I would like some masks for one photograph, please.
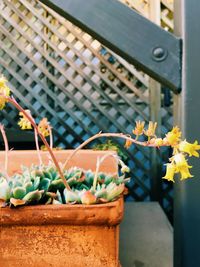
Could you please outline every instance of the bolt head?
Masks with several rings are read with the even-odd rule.
[[[152,51],[152,56],[155,61],[162,61],[166,59],[167,55],[167,50],[162,47],[155,47]]]

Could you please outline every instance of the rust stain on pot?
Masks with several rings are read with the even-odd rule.
[[[31,206],[21,207],[17,209],[0,208],[0,267],[53,267],[57,266],[62,267],[119,267],[119,255],[118,251],[119,243],[119,225],[123,216],[123,199],[106,204],[93,205],[89,206],[85,205],[67,205]],[[99,152],[84,151],[84,157],[76,157],[76,161],[72,163],[80,167],[94,169]],[[19,162],[28,163],[36,163],[36,153],[30,152],[27,154],[23,152],[22,154],[11,152],[12,163],[11,171],[18,168]],[[105,166],[103,171],[116,174],[117,168],[115,161],[108,158],[108,161]],[[58,156],[61,162],[68,156],[62,151]],[[87,166],[83,164],[83,158],[88,157]],[[3,156],[0,152],[0,161]],[[101,152],[101,155],[106,154]]]
[[[122,215],[123,205],[123,200],[119,199],[118,201],[107,204],[103,204],[103,208],[99,208],[94,205],[90,211],[96,212],[95,216],[87,217],[85,214],[86,206],[79,210],[78,222],[70,220],[70,211],[69,206],[65,214],[53,216],[53,221],[50,215],[42,222],[42,213],[45,214],[59,213],[59,209],[54,210],[54,206],[47,206],[47,211],[44,212],[44,206],[33,207],[38,210],[38,222],[35,217],[31,223],[31,207],[24,207],[20,213],[21,221],[15,219],[15,215],[21,210],[10,210],[9,208],[1,209],[1,216],[7,212],[13,215],[11,222],[1,223],[0,242],[0,266],[5,267],[36,267],[51,266],[68,267],[66,266],[81,267],[93,266],[102,267],[117,267],[118,265],[119,220],[118,213]],[[118,212],[110,212],[109,204],[112,204],[112,209],[117,209]],[[103,223],[102,217],[107,218]],[[29,220],[25,219],[28,213]],[[63,221],[66,217],[66,222]],[[100,217],[100,222],[97,221]]]

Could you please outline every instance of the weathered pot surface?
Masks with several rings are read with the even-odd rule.
[[[17,209],[3,208],[0,209],[0,223],[1,227],[0,250],[0,266],[5,267],[32,266],[36,267],[49,266],[69,266],[81,267],[94,265],[94,266],[118,267],[118,252],[119,224],[123,216],[123,199],[106,204],[93,205],[89,206],[83,205],[53,205],[41,206],[43,205],[22,207]]]
[[[123,199],[121,198],[115,201],[103,204],[89,205],[84,205],[78,204],[72,205],[68,204],[56,205],[43,205],[27,206],[15,208],[11,208],[7,207],[3,208],[0,208],[0,225],[3,226],[26,225],[41,225],[52,224],[83,225],[110,225],[108,226],[118,225],[121,221],[123,217]]]
[[[105,204],[91,205],[40,205],[20,207],[16,209],[4,208],[0,208],[0,266],[5,267],[48,267],[52,266],[67,267],[85,267],[89,266],[106,267],[120,267],[118,250],[119,244],[119,224],[123,216],[123,198],[116,201]],[[101,153],[102,156],[106,152],[85,151],[78,154],[74,160],[75,165],[86,168],[95,169],[96,159]],[[19,168],[19,163],[27,164],[36,163],[37,159],[36,153],[29,151],[29,156],[24,152],[20,153],[18,152],[11,153],[12,163],[11,172]],[[112,158],[108,158],[108,160],[103,167],[106,172],[117,174],[117,168],[116,163]],[[62,152],[58,152],[59,160],[66,159],[66,153]],[[0,159],[4,156],[0,152]],[[88,160],[86,164],[86,156]]]

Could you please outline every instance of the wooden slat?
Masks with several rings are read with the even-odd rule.
[[[85,75],[83,71],[74,64],[73,61],[66,57],[66,55],[61,51],[57,49],[57,54],[63,58],[66,62],[84,78],[86,82],[92,86],[99,94],[116,108],[131,124],[132,122],[130,119],[123,110],[120,110],[120,107],[116,105],[116,104],[108,95],[104,93],[104,91],[99,88],[90,78]],[[17,11],[18,10],[13,8],[18,15],[19,16],[42,38],[52,49],[56,50],[56,45],[49,41],[50,40],[43,35],[41,35],[41,32],[36,29],[33,24],[29,23],[28,19],[24,16],[20,15],[21,14]],[[147,120],[147,118],[145,114],[139,109],[138,109],[136,105],[132,105],[134,104],[126,98],[125,98],[123,93],[116,87],[115,87],[110,83],[111,88],[123,99],[124,99],[127,104],[131,107],[146,120]],[[35,13],[33,8],[32,7],[32,12],[44,23],[45,23],[44,19]],[[54,27],[49,24],[45,24],[50,28],[51,26],[51,32]],[[80,53],[77,53],[80,59],[84,60]],[[30,6],[26,4],[25,6],[30,10]],[[23,3],[23,5],[25,1],[21,0],[19,1]],[[4,1],[8,2],[7,0]],[[58,35],[60,38],[61,36]],[[54,32],[56,32],[55,29]],[[86,63],[88,63],[87,60]]]
[[[99,104],[98,104],[94,102],[93,101],[90,96],[87,92],[82,90],[81,86],[76,82],[68,75],[66,73],[54,59],[53,59],[46,53],[41,49],[39,45],[35,44],[29,36],[15,23],[9,19],[7,19],[12,26],[31,44],[49,61],[55,68],[57,70],[72,84],[77,88],[79,89],[79,90],[89,101],[94,106],[118,128],[120,129],[121,127],[110,115],[100,108]],[[2,18],[3,16],[5,20],[6,19],[6,15],[2,14],[1,13]],[[41,64],[38,64],[40,69],[42,69],[42,68]],[[96,123],[96,120],[95,121]]]
[[[12,86],[10,86],[15,96],[21,100],[32,113],[33,114],[35,114],[38,118],[40,117],[40,113],[37,112],[22,94]],[[17,79],[18,83],[21,83],[22,86],[25,86],[30,89],[29,93],[30,95],[31,90],[29,87],[28,83],[25,82],[27,81],[22,80],[20,76],[9,67],[9,65],[0,58],[0,64],[6,68],[13,77]],[[56,113],[54,111],[53,113],[51,109],[47,104],[43,103],[44,108],[50,113],[54,115],[58,122],[61,121],[62,123],[62,119],[54,114]],[[55,134],[68,146],[70,146],[70,142],[69,144],[66,139],[64,139],[62,135],[57,132],[55,128]],[[33,96],[38,102],[39,100],[36,94],[32,93]],[[67,127],[67,125],[64,127],[66,127],[67,131],[72,133],[70,128]],[[81,139],[80,141],[82,141]]]
[[[56,94],[49,90],[45,83],[41,82],[41,80],[32,72],[26,66],[14,53],[3,45],[3,44],[0,40],[0,43],[1,49],[5,51],[20,67],[28,74],[29,74],[33,81],[34,81],[41,85],[41,86],[45,91],[47,95],[51,98],[55,100],[56,98],[56,105],[63,109],[74,121],[82,127],[85,132],[89,132],[92,136],[92,132],[90,132],[90,129],[85,127],[85,126],[79,118],[75,116],[73,112],[70,111],[72,110],[65,108],[66,104],[60,100],[59,99]],[[4,31],[5,30],[1,28],[1,25],[0,27],[3,33]],[[9,34],[7,31],[7,36],[9,36]]]
[[[136,10],[146,17],[148,17],[149,13],[148,12],[148,0],[142,0],[144,1],[138,0],[118,0],[121,2],[127,5],[131,8],[135,9]]]
[[[45,21],[42,17],[43,16],[38,15],[36,11],[32,9],[32,11],[36,17],[40,19],[44,25],[51,29],[51,30],[55,35],[59,37],[59,39],[65,42],[66,46],[76,53],[79,58],[84,62],[102,78],[111,88],[119,94],[120,94],[120,90],[115,86],[107,79],[105,79],[105,75],[101,75],[103,74],[96,68],[92,65],[90,61],[83,57],[81,53],[76,49],[75,50],[74,46],[69,43],[67,43],[65,38],[59,32],[55,27],[48,22]],[[137,89],[131,85],[131,87],[133,90],[133,92],[137,94],[145,102],[147,102],[147,99],[140,93],[138,89]],[[91,47],[89,48],[92,52],[96,56],[106,65],[108,64],[108,61],[102,60],[102,56],[101,58],[95,49],[91,49]],[[85,45],[89,46],[87,45],[89,44],[84,41],[84,38],[79,38],[81,37],[76,35],[78,34],[70,28],[70,30],[74,35],[76,37]],[[130,101],[121,94],[121,96],[131,107],[135,109],[139,112]],[[52,13],[52,15],[55,15],[56,19],[59,21],[60,16],[56,16],[55,12],[54,12],[48,8],[44,8],[50,13]],[[24,0],[19,1],[27,5],[25,6],[31,10],[31,6],[27,4]],[[119,78],[119,72],[118,72],[114,69],[113,73]],[[62,23],[67,29],[67,23],[62,22]],[[123,83],[125,79],[123,77],[120,79]],[[111,69],[111,63],[108,68]],[[66,61],[70,60],[65,57]],[[127,85],[130,86],[130,84]]]
[[[84,34],[84,31],[82,34],[78,34],[75,30],[73,26],[72,26],[65,20],[61,19],[61,17],[56,13],[52,10],[48,8],[45,6],[44,8],[64,25],[72,34],[76,37],[86,46],[90,45],[89,48],[92,53],[110,70],[111,70],[113,74],[117,76],[119,80],[125,84],[128,88],[132,89],[133,92],[141,99],[145,102],[148,102],[147,98],[145,98],[141,92],[130,82],[121,75],[108,61],[104,59],[104,57],[99,54],[91,45],[91,41],[92,43],[94,39],[91,39],[90,43],[89,41],[86,42],[82,35]],[[71,48],[73,48],[72,46]],[[105,82],[107,82],[106,80]]]
[[[174,0],[161,0],[161,3],[167,7],[171,12],[173,12],[174,8],[173,4]]]
[[[49,73],[46,68],[45,68],[39,63],[38,63],[36,59],[35,60],[31,53],[26,52],[26,49],[22,47],[20,48],[20,47],[16,42],[16,44],[18,47],[18,49],[21,49],[22,52],[28,56],[41,71],[45,74],[48,79],[59,87],[73,102],[76,106],[80,108],[81,111],[81,106],[79,102],[70,94],[62,84],[58,82],[54,76]],[[15,41],[10,33],[4,29],[1,30],[8,35],[11,40]],[[94,120],[94,122],[96,121],[95,117],[94,117],[86,110],[83,111],[88,115],[88,116]],[[48,56],[47,55],[47,59],[52,63],[52,59]],[[44,54],[44,52],[39,48],[39,51],[43,53],[40,54]],[[103,125],[100,125],[99,129],[103,128]],[[32,39],[28,37],[28,40]],[[28,36],[24,34],[26,37]],[[62,73],[63,75],[63,71],[62,69]],[[37,46],[38,49],[39,46]],[[97,124],[98,126],[98,121]],[[21,33],[21,30],[20,31]],[[60,67],[59,68],[60,70]],[[71,82],[71,79],[70,80]],[[76,88],[76,85],[75,86]]]

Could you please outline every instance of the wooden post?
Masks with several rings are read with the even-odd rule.
[[[161,132],[161,86],[158,82],[151,78],[149,78],[149,89],[150,111],[150,120],[157,122],[157,135],[160,136]],[[160,202],[161,202],[161,178],[160,180],[161,172],[161,168],[160,151],[157,149],[153,149],[150,151],[151,155],[150,157],[151,163],[151,200],[156,200]],[[149,0],[149,19],[153,22],[160,26],[160,13],[161,15],[160,4],[161,6],[160,0],[156,0],[152,1]]]
[[[174,12],[175,18],[175,33],[183,38],[182,60],[182,92],[180,96],[176,98],[175,106],[176,122],[178,122],[181,127],[183,138],[187,138],[190,143],[196,140],[200,141],[200,128],[199,123],[200,103],[200,89],[199,91],[200,77],[199,73],[200,65],[200,55],[199,51],[200,43],[200,32],[199,28],[200,14],[200,1],[192,0],[176,0]],[[200,235],[199,224],[200,226],[200,214],[199,210],[200,196],[200,166],[199,159],[193,159],[188,163],[193,166],[192,171],[194,178],[181,182],[177,181],[175,184],[174,215],[174,267],[195,267],[200,266],[200,255],[199,251]]]

